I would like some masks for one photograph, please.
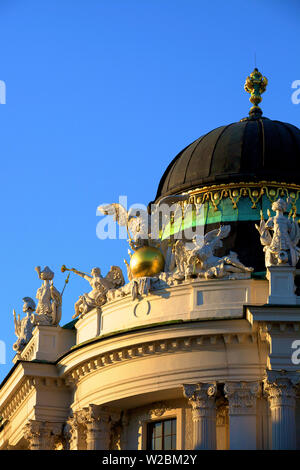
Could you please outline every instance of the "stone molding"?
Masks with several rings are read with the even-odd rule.
[[[37,343],[36,338],[31,338],[31,339],[28,343],[24,349],[21,354],[18,355],[18,359],[21,359],[27,361],[31,361],[35,356],[35,354],[37,350]]]
[[[35,382],[34,377],[27,377],[21,384],[19,388],[15,392],[9,399],[9,400],[3,407],[0,411],[0,415],[7,420],[11,418],[18,408],[20,408],[27,397],[30,393],[35,387]]]
[[[104,353],[80,363],[66,374],[65,379],[68,385],[74,385],[87,375],[105,367],[110,367],[116,364],[123,362],[150,356],[158,355],[171,354],[175,352],[201,350],[203,346],[207,345],[228,344],[254,344],[257,340],[257,334],[251,333],[224,333],[209,335],[197,335],[182,337],[177,337],[147,342],[125,347]]]
[[[229,382],[225,383],[224,388],[225,397],[228,399],[229,405],[229,415],[235,415],[256,414],[256,401],[260,394],[260,386],[259,382],[244,382]]]
[[[0,409],[0,415],[6,419],[10,419],[17,410],[21,407],[23,403],[31,392],[32,391],[37,389],[46,388],[48,389],[62,387],[66,386],[66,381],[62,378],[40,377],[28,376],[23,380],[20,386],[4,405],[2,409]]]

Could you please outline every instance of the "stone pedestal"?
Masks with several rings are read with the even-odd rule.
[[[265,391],[268,397],[271,415],[272,449],[275,450],[292,450],[296,449],[296,430],[295,417],[296,395],[295,378],[282,375],[283,376],[278,375],[277,377],[269,377],[265,383]]]
[[[59,326],[49,326],[39,325],[34,328],[32,337],[29,342],[20,354],[15,356],[13,360],[14,363],[21,359],[22,360],[31,361],[35,359],[40,360],[55,361],[63,354],[68,351],[71,347],[75,345],[75,331],[66,329]]]
[[[269,280],[269,294],[268,303],[271,304],[296,305],[297,302],[295,292],[295,283],[294,279],[295,275],[295,267],[284,265],[282,266],[272,266],[267,269],[267,276]]]
[[[212,450],[216,449],[216,405],[215,398],[217,389],[216,384],[201,383],[193,385],[184,385],[184,394],[188,399],[192,406],[193,432],[193,450]]]
[[[230,450],[252,450],[256,449],[256,402],[259,391],[259,382],[227,382],[224,388],[225,395],[229,402],[229,417],[230,439]]]

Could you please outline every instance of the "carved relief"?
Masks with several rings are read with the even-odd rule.
[[[28,441],[30,450],[54,450],[55,445],[60,437],[62,437],[62,423],[57,423],[47,422],[41,421],[31,420],[24,426],[24,438]]]
[[[225,395],[229,402],[229,414],[256,414],[256,401],[261,389],[258,382],[229,382],[225,384],[224,389]]]

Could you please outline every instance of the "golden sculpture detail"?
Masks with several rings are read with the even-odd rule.
[[[261,95],[266,89],[268,82],[267,78],[260,73],[256,67],[253,72],[246,79],[244,87],[245,91],[251,94],[249,100],[254,106],[250,108],[249,115],[252,116],[262,116],[262,110],[258,105],[262,100]]]
[[[156,275],[163,271],[165,263],[164,257],[159,249],[151,246],[143,246],[133,253],[130,260],[130,269],[133,276],[135,278],[147,276],[151,277]]]

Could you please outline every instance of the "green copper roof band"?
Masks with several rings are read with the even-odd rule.
[[[182,230],[186,230],[193,227],[217,223],[224,223],[240,221],[260,221],[260,212],[262,209],[264,218],[267,219],[268,217],[267,211],[270,210],[272,215],[275,215],[271,209],[272,204],[266,195],[263,195],[262,199],[256,204],[256,208],[252,208],[252,203],[249,197],[245,197],[241,198],[237,205],[237,209],[234,209],[230,198],[225,198],[218,204],[218,210],[215,210],[211,202],[205,202],[203,212],[194,220],[191,213],[186,216],[183,222],[179,219],[175,220],[170,231],[170,224],[167,224],[162,235],[162,240]],[[297,210],[297,219],[300,217],[300,200],[298,200],[296,204]]]

